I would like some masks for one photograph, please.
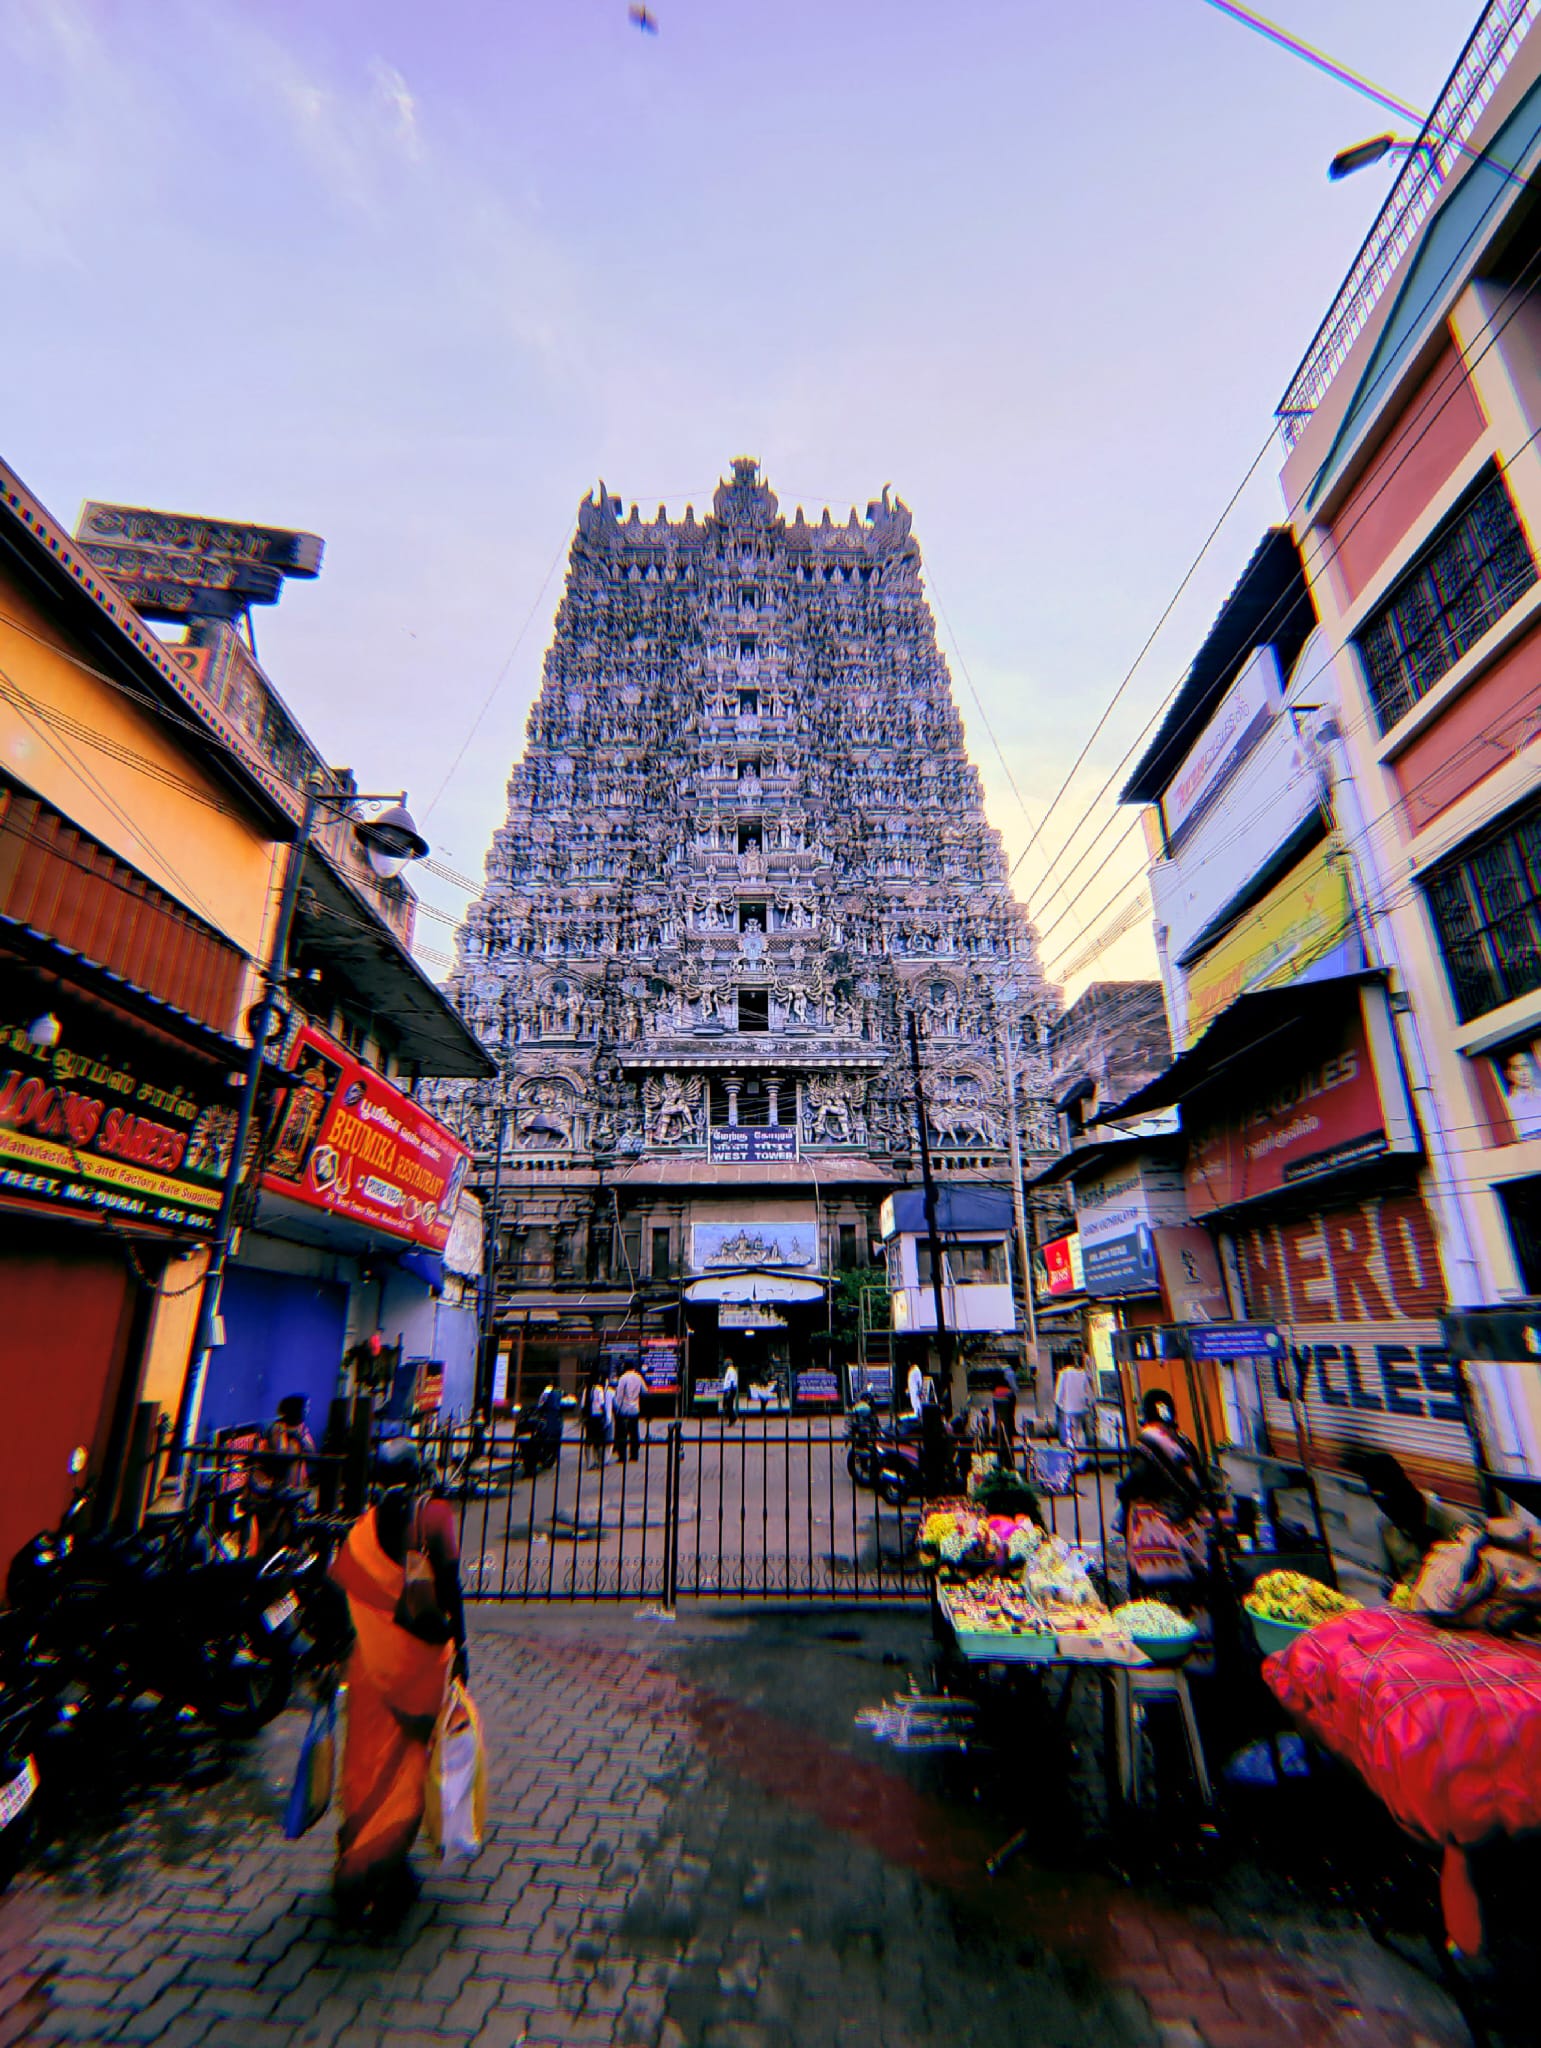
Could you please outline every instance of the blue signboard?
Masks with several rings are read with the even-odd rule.
[[[761,1126],[730,1125],[709,1127],[709,1159],[726,1163],[754,1163],[795,1159],[797,1155],[797,1133],[794,1125]]]
[[[1159,1280],[1152,1234],[1149,1226],[1141,1224],[1133,1230],[1091,1245],[1081,1241],[1085,1291],[1092,1298],[1107,1298],[1158,1292]]]
[[[1283,1353],[1283,1338],[1273,1325],[1229,1322],[1218,1322],[1211,1324],[1193,1324],[1188,1327],[1190,1354],[1195,1361],[1227,1362],[1247,1358],[1260,1358]]]

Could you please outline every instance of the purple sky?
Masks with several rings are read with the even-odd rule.
[[[538,677],[575,505],[600,474],[629,503],[702,506],[734,453],[758,455],[785,505],[861,507],[890,480],[913,509],[972,750],[1013,855],[1029,831],[984,719],[1036,819],[1268,430],[1271,410],[1388,186],[1384,168],[1329,187],[1323,169],[1334,149],[1388,126],[1376,109],[1196,1],[655,0],[657,39],[628,27],[625,0],[245,0],[0,0],[8,162],[0,190],[6,457],[63,518],[87,495],[297,526],[327,538],[324,575],[257,619],[263,661],[328,757],[428,808],[505,664],[507,677],[428,822],[440,857],[477,876]],[[1054,965],[1135,859],[1090,860],[1055,898],[1060,840],[1185,664],[1279,498],[1270,461],[1068,801],[1020,871]],[[1275,17],[1416,105],[1428,104],[1476,15],[1476,0],[1275,0]],[[1106,951],[1093,972],[1145,972],[1149,942],[1138,936]],[[424,898],[457,913],[464,898],[428,880]],[[448,926],[424,924],[425,943],[448,952]]]

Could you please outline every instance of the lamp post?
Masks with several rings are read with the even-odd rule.
[[[1023,1169],[1017,1101],[1017,1068],[1010,1035],[1013,1018],[1011,1012],[1021,991],[1010,981],[998,988],[997,1026],[999,1051],[1006,1093],[1016,1252],[1024,1314],[1023,1329],[1024,1364],[1030,1377],[1037,1377],[1038,1345],[1023,1182]]]
[[[496,1104],[496,1134],[493,1177],[490,1201],[484,1224],[482,1305],[480,1336],[480,1362],[473,1404],[477,1415],[490,1413],[495,1373],[497,1336],[496,1327],[496,1302],[498,1251],[500,1236],[501,1185],[508,1106],[506,1075],[500,1067]]]
[[[252,1040],[242,1084],[235,1131],[203,1284],[194,1341],[194,1362],[184,1381],[167,1472],[178,1473],[196,1421],[210,1352],[218,1340],[218,1305],[230,1254],[236,1206],[255,1113],[267,1047],[278,1015],[278,993],[284,983],[288,950],[306,858],[320,808],[325,804],[345,813],[354,802],[383,802],[393,806],[377,818],[354,821],[354,830],[375,873],[383,880],[393,879],[409,860],[424,858],[430,850],[404,805],[404,793],[381,794],[326,792],[313,772],[306,780],[301,819],[289,853],[277,919],[262,974],[261,994],[249,1017]]]
[[[1340,181],[1393,155],[1409,157],[1421,151],[1428,154],[1430,174],[1438,170],[1440,145],[1445,142],[1463,157],[1496,171],[1507,181],[1524,187],[1528,182],[1526,178],[1485,151],[1475,149],[1453,136],[1425,138],[1405,138],[1386,133],[1370,138],[1337,152],[1329,162],[1327,176],[1330,181]]]
[[[922,1172],[923,1196],[940,1367],[950,1389],[953,1369],[953,1341],[946,1319],[941,1238],[938,1225],[937,1190],[931,1159],[927,1108],[923,1086],[916,1015],[912,1006],[907,1023]],[[896,1402],[897,1392],[891,1377],[891,1392]]]

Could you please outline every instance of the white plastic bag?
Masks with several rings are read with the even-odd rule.
[[[438,1844],[441,1860],[475,1857],[481,1850],[485,1832],[486,1772],[480,1717],[469,1692],[458,1678],[452,1681],[432,1739],[424,1816],[430,1837]]]

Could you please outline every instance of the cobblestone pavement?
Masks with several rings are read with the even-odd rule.
[[[0,1902],[0,2047],[55,2039],[162,2043],[171,2048],[423,2048],[599,2043],[638,2048],[1246,2048],[1462,2048],[1468,2033],[1436,1985],[1374,1942],[1348,1912],[1245,1891],[1219,1905],[1022,1854],[992,1881],[983,1870],[1004,1826],[940,1758],[883,1751],[851,1725],[855,1706],[892,1694],[928,1653],[924,1621],[911,1614],[663,1622],[619,1610],[479,1612],[472,1662],[491,1754],[489,1842],[472,1865],[433,1873],[400,1938],[387,1948],[338,1937],[327,1906],[331,1826],[287,1844],[275,1821],[304,1720],[291,1712],[213,1789],[164,1795]]]

